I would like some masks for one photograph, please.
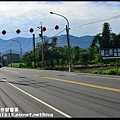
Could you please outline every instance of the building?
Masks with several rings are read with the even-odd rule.
[[[20,54],[12,53],[6,53],[8,54],[3,54],[0,59],[1,59],[1,63],[3,63],[3,65],[7,65],[11,63],[19,63],[20,61]]]

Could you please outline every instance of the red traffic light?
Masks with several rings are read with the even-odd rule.
[[[17,29],[16,32],[18,34],[21,32],[20,29]]]
[[[31,27],[29,31],[32,33],[34,31],[33,27],[32,29]]]
[[[6,33],[6,31],[4,30],[2,30],[2,34],[5,35]]]
[[[58,24],[57,26],[56,24],[55,29],[58,30],[59,28]]]
[[[46,27],[43,27],[42,30],[45,31],[46,31]]]

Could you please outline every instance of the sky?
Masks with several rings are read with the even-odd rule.
[[[65,28],[68,20],[70,29],[69,32],[70,35],[73,35],[78,37],[88,35],[95,35],[101,32],[102,32],[103,23],[107,21],[110,25],[112,32],[119,34],[120,32],[120,2],[118,1],[88,1],[0,1],[0,30],[1,34],[0,35],[0,39],[8,40],[9,39],[16,37],[22,37],[31,38],[34,32],[36,38],[37,37],[38,37],[40,33],[40,29],[39,28],[37,28],[41,26],[46,27],[46,31],[42,33],[46,36],[51,37],[59,35],[66,34]],[[32,32],[31,34],[29,30],[31,28],[35,29],[33,33]],[[20,29],[21,32],[18,35],[16,32],[17,29]],[[58,24],[59,28],[57,31],[54,27]],[[2,34],[2,30],[3,30],[7,31],[5,35]],[[59,15],[54,14],[50,14],[50,12],[53,12],[59,14]],[[58,16],[61,15],[65,17]]]

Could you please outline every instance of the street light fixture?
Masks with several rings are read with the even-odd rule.
[[[21,43],[20,42],[13,39],[11,40],[17,42],[20,44],[20,53],[21,61],[21,65],[20,65],[22,68],[22,52]]]
[[[71,53],[70,48],[70,44],[69,31],[70,27],[69,29],[69,23],[68,19],[64,16],[60,14],[52,12],[50,12],[50,14],[54,14],[62,17],[66,19],[67,23],[66,28],[67,38],[68,46],[68,50],[69,64],[69,72],[72,72],[71,59]]]

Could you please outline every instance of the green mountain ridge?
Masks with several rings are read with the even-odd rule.
[[[1,44],[0,51],[1,53],[6,52],[4,51],[9,50],[11,49],[15,51],[19,51],[18,52],[20,51],[20,44],[19,44],[16,42],[11,40],[13,39],[21,43],[22,51],[25,52],[30,51],[28,50],[33,50],[33,39],[31,38],[19,37],[15,37],[17,38],[14,38],[7,40],[0,39],[0,46]],[[79,46],[80,48],[87,49],[90,45],[90,44],[92,41],[93,36],[88,35],[84,36],[78,37],[71,35],[70,36],[70,45],[71,47],[75,46]],[[56,36],[57,38],[57,46],[67,46],[67,39],[66,35],[59,35],[61,36]],[[41,38],[37,37],[35,37],[35,44],[38,44],[36,43],[41,42]],[[50,37],[45,36],[44,38],[46,38],[43,40],[48,40],[49,42],[53,39]]]

